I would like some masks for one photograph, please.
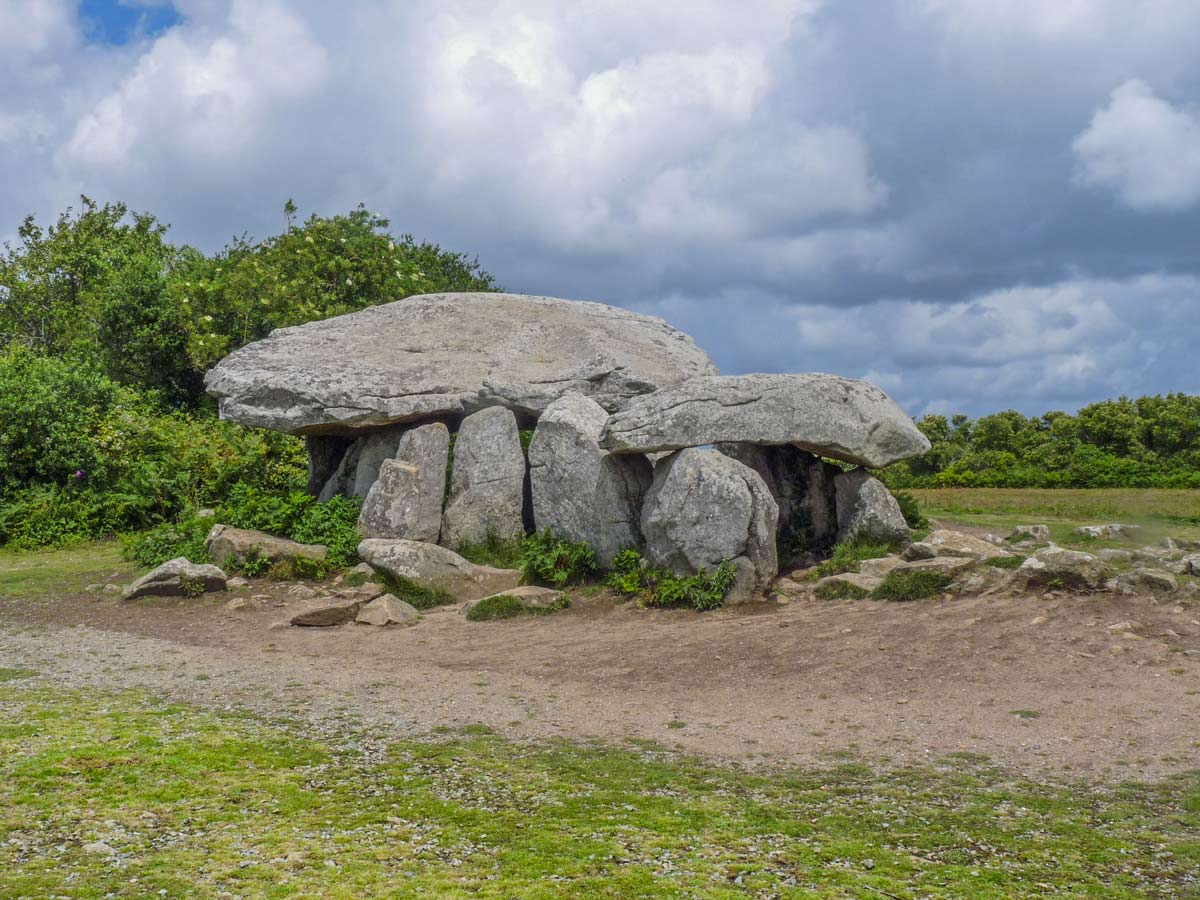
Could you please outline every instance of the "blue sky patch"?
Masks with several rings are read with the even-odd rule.
[[[142,38],[156,36],[182,21],[182,16],[170,3],[138,2],[134,0],[81,0],[79,9],[85,32],[93,42],[119,46]]]

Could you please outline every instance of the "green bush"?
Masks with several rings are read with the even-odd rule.
[[[498,595],[481,599],[472,605],[466,617],[469,622],[489,621],[512,618],[528,615],[545,615],[565,609],[570,606],[570,599],[564,596],[558,599],[554,604],[547,606],[533,606],[518,597],[510,595]]]
[[[322,503],[315,502],[307,508],[288,536],[299,542],[324,545],[328,548],[327,565],[331,568],[342,568],[353,564],[357,559],[357,547],[362,539],[356,528],[361,508],[361,500],[339,496]]]
[[[678,576],[668,571],[643,566],[640,554],[628,549],[618,553],[605,582],[618,593],[628,596],[639,596],[647,605],[667,607],[684,607],[705,611],[721,607],[736,578],[736,568],[730,560],[723,560],[712,573],[703,572],[689,576]]]
[[[830,559],[817,565],[806,576],[812,580],[817,580],[833,575],[857,571],[860,563],[865,560],[886,557],[896,549],[894,545],[863,539],[858,539],[837,544]]]
[[[919,503],[914,495],[908,491],[895,489],[892,493],[909,528],[915,530],[921,530],[929,527],[929,522],[920,509]]]
[[[904,571],[894,570],[886,574],[882,583],[870,595],[875,599],[894,601],[913,601],[937,596],[948,587],[952,580],[951,576],[943,572],[915,570]]]
[[[217,520],[234,527],[261,531],[305,543],[325,545],[329,551],[327,562],[329,568],[341,568],[352,564],[357,559],[356,548],[362,537],[357,532],[356,525],[361,506],[360,499],[339,496],[322,503],[302,491],[275,493],[242,483],[235,487],[228,500],[217,507]]]
[[[869,596],[871,592],[859,586],[846,581],[834,580],[819,584],[814,591],[814,597],[819,600],[850,599],[862,599]]]
[[[519,558],[523,582],[539,582],[559,588],[582,581],[596,570],[596,559],[593,551],[586,543],[569,541],[555,536],[548,528],[526,538],[521,544]]]
[[[210,560],[204,541],[215,520],[211,518],[191,517],[176,523],[163,524],[142,532],[122,535],[122,555],[140,568],[153,568],[169,560],[182,556],[194,563],[206,563]]]

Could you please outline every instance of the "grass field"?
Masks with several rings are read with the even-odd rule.
[[[562,743],[524,745],[504,742],[480,728],[424,741],[387,742],[348,730],[314,741],[291,726],[159,702],[138,693],[106,694],[49,688],[28,671],[0,670],[0,897],[7,898],[445,898],[853,898],[1192,897],[1200,883],[1200,775],[1151,786],[1054,787],[1001,776],[980,759],[966,757],[884,775],[847,760],[822,770],[746,775],[642,745],[623,751]]]
[[[1055,540],[1061,543],[1088,543],[1070,535],[1076,525],[1119,522],[1142,525],[1143,531],[1138,540],[1144,543],[1156,542],[1166,536],[1200,540],[1200,491],[1190,490],[1123,489],[1070,490],[983,488],[912,489],[926,515],[944,522],[955,522],[989,528],[1006,535],[1016,524],[1048,524]]]

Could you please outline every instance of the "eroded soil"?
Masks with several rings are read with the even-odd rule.
[[[5,601],[0,629],[0,666],[28,666],[66,684],[140,688],[191,702],[249,708],[258,714],[384,726],[403,736],[480,723],[510,738],[640,739],[747,765],[811,764],[848,749],[886,766],[963,752],[986,755],[1016,773],[1085,780],[1142,779],[1200,767],[1200,605],[1146,597],[974,598],[893,604],[871,601],[797,602],[706,614],[641,609],[603,594],[578,598],[571,610],[546,617],[483,623],[468,623],[456,608],[435,609],[416,627],[382,629],[358,625],[308,630],[278,624],[313,601],[287,596],[287,585],[254,585],[238,595],[255,598],[248,609],[228,610],[229,595],[123,602],[108,594]]]

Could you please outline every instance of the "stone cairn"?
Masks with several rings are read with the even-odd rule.
[[[324,500],[339,495],[362,497],[360,555],[371,565],[408,577],[467,572],[483,593],[494,587],[498,571],[471,565],[453,552],[465,544],[548,529],[569,540],[587,542],[603,566],[624,548],[637,549],[653,564],[687,576],[732,560],[739,576],[726,601],[733,604],[761,596],[783,568],[826,555],[838,540],[855,536],[907,540],[908,530],[895,500],[867,470],[922,454],[930,445],[908,417],[878,386],[827,374],[722,376],[691,338],[661,320],[601,304],[509,294],[461,293],[420,296],[307,325],[282,329],[231,354],[210,372],[206,381],[225,419],[306,437],[310,491]],[[845,473],[822,458],[840,460],[861,467]],[[530,429],[533,437],[523,449],[520,431]]]

